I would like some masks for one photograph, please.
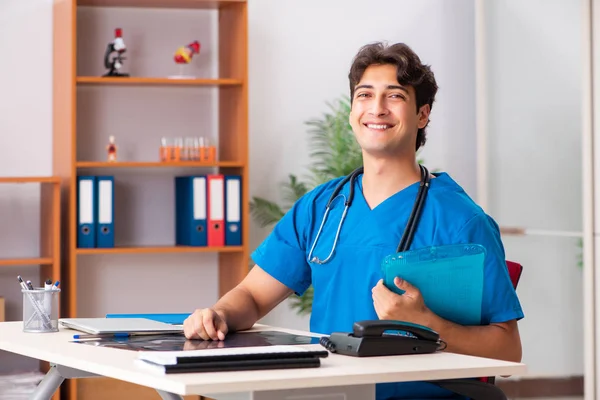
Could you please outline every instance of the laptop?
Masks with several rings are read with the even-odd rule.
[[[115,319],[109,318],[60,318],[59,323],[64,327],[91,334],[137,333],[178,333],[183,332],[183,327],[144,318],[119,318]]]

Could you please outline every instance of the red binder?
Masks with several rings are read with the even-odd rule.
[[[208,226],[208,232],[207,245],[210,247],[224,246],[224,176],[221,174],[207,175],[207,196],[208,218],[207,224]]]

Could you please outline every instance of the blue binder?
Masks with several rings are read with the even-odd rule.
[[[238,246],[242,244],[241,207],[242,198],[241,194],[242,190],[241,183],[241,176],[237,175],[225,175],[224,195],[225,201],[225,246]]]
[[[175,239],[176,245],[197,246],[207,246],[207,177],[202,176],[181,176],[175,178]]]
[[[96,198],[95,194],[96,188],[95,182],[96,180],[94,176],[77,176],[77,248],[94,248],[96,245],[96,225],[95,221],[96,209]]]
[[[484,246],[473,244],[452,245],[436,246],[392,254],[386,257],[381,264],[381,269],[385,286],[396,293],[403,295],[404,291],[395,286],[394,278],[398,276],[419,289],[428,308],[441,317],[462,325],[480,325],[484,279],[484,264],[486,253]]]
[[[96,222],[96,247],[101,248],[114,248],[114,176],[98,176],[96,179],[96,192],[97,198],[96,205]]]

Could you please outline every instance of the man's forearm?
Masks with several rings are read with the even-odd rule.
[[[259,318],[259,311],[253,296],[243,288],[237,287],[227,293],[215,304],[213,308],[227,323],[229,331],[237,331],[251,328]]]
[[[432,329],[439,333],[440,337],[447,345],[446,351],[450,352],[491,358],[517,362],[521,362],[522,352],[520,340],[517,328],[512,329],[504,325],[470,326],[464,326],[451,322],[431,313],[428,318],[429,322],[427,325]]]

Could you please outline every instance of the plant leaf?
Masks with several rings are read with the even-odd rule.
[[[312,285],[300,296],[295,295],[290,296],[290,308],[297,310],[297,315],[308,315],[312,312],[313,292],[313,287]]]
[[[347,175],[362,164],[362,153],[349,123],[350,106],[349,99],[346,95],[333,104],[327,104],[331,112],[323,115],[321,119],[313,119],[306,122],[310,136],[309,145],[310,149],[311,165],[309,169],[312,174],[311,183],[315,186],[341,176]]]
[[[253,216],[262,228],[273,224],[280,220],[283,217],[284,213],[280,206],[275,203],[259,197],[253,197],[253,199],[250,203],[250,211]]]
[[[286,203],[285,207],[286,211],[290,209],[296,201],[300,199],[304,195],[308,192],[308,188],[306,184],[298,180],[295,175],[289,174],[289,182],[284,183],[282,186],[283,194],[283,198]]]

